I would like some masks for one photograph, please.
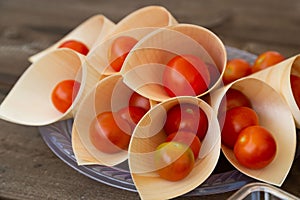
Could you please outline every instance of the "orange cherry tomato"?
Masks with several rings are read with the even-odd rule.
[[[130,97],[129,102],[129,106],[141,107],[142,108],[147,111],[150,109],[150,103],[149,99],[148,99],[145,97],[136,92],[133,92],[131,96]]]
[[[231,109],[226,112],[225,120],[221,133],[221,139],[223,144],[232,149],[233,149],[239,134],[243,129],[249,126],[258,125],[259,121],[258,116],[254,110],[248,107],[238,106],[240,107],[235,107]]]
[[[260,169],[265,167],[272,162],[276,154],[276,142],[274,138],[270,132],[266,129],[260,126],[251,126],[242,130],[240,134],[234,147],[234,154],[239,163],[244,166],[251,169]]]
[[[234,58],[236,59],[229,60],[227,63],[224,74],[222,78],[225,85],[234,81],[241,78],[251,74],[251,66],[246,60],[239,58]]]
[[[120,71],[123,64],[128,54],[134,46],[138,41],[135,38],[127,36],[120,36],[114,40],[111,46],[110,51],[109,58],[111,67],[116,71]]]
[[[140,107],[130,106],[122,108],[118,111],[118,115],[126,121],[130,126],[132,131],[133,131],[135,127],[140,120],[145,114],[147,111]]]
[[[87,55],[89,51],[88,47],[86,45],[79,41],[73,40],[68,40],[61,44],[58,48],[69,48],[75,51],[84,55]]]
[[[74,80],[65,80],[60,82],[54,87],[51,97],[52,101],[52,102],[56,109],[63,113],[67,111],[72,104],[78,93],[80,87],[80,83]]]
[[[195,105],[187,103],[180,103],[182,104],[177,104],[171,108],[167,111],[167,117],[164,126],[164,130],[167,135],[169,135],[175,132],[182,131],[186,131],[195,133],[199,138],[202,141],[204,138],[208,129],[208,119],[204,111],[199,107]]]
[[[127,150],[131,137],[131,129],[128,123],[117,114],[112,112],[103,112],[96,117],[92,122],[90,126],[90,139],[93,145],[100,151],[111,154],[119,152],[123,150]]]
[[[300,107],[300,77],[299,77],[295,75],[291,75],[290,77],[291,87],[293,94],[295,100],[298,107],[299,109]]]
[[[161,178],[171,181],[177,181],[181,180],[187,176],[189,175],[192,170],[195,162],[194,160],[194,156],[192,150],[186,145],[182,143],[174,142],[167,142],[160,144],[157,148],[155,152],[154,159],[154,163],[157,168],[157,171]]]
[[[193,55],[177,55],[167,63],[167,66],[163,73],[163,77],[162,82],[165,89],[168,95],[172,97],[177,96],[195,96],[205,92],[210,84],[210,76],[208,68],[204,62],[199,58]]]
[[[200,140],[194,133],[182,131],[178,131],[180,132],[175,132],[167,136],[166,142],[170,142],[172,141],[176,142],[183,143],[189,146],[193,152],[195,161],[197,159],[200,151],[201,146],[201,142]]]
[[[284,60],[286,58],[278,52],[274,51],[266,51],[258,56],[254,63],[253,67],[252,68],[252,73],[254,73],[261,70],[265,69],[278,63]]]

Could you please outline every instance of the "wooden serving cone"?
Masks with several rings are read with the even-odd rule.
[[[252,107],[256,112],[258,116],[260,125],[272,133],[277,145],[277,151],[275,157],[271,163],[262,169],[250,169],[243,166],[237,161],[232,149],[229,148],[222,144],[222,151],[232,165],[241,172],[255,179],[274,185],[281,186],[285,179],[292,165],[296,149],[296,129],[292,114],[283,98],[274,89],[264,82],[252,77],[245,77],[227,85],[223,88],[218,89],[211,94],[211,104],[215,111],[218,112],[220,105],[222,99],[228,90],[231,88],[238,90],[244,94],[250,100]]]
[[[35,62],[50,51],[56,49],[63,43],[66,41],[70,40],[74,40],[79,41],[86,45],[90,51],[96,44],[97,44],[103,40],[106,35],[108,35],[115,25],[114,23],[109,20],[109,19],[102,15],[96,15],[91,17],[78,26],[69,33],[54,44],[46,49],[30,57],[29,60],[31,62]]]
[[[72,129],[72,146],[76,161],[78,165],[92,165],[99,164],[99,161],[94,157],[91,154],[83,144],[79,136],[76,126],[73,126]]]
[[[131,88],[144,96],[145,96],[156,101],[163,101],[171,97],[166,92],[163,86],[163,74],[168,62],[177,55],[193,55],[198,57],[204,61],[207,66],[213,66],[217,71],[217,77],[211,78],[212,82],[206,91],[202,93],[193,95],[199,97],[208,93],[214,88],[221,84],[221,76],[224,72],[226,61],[226,53],[224,45],[218,37],[210,31],[202,27],[189,24],[179,24],[170,27],[162,28],[149,34],[141,40],[129,54],[122,67],[121,72],[124,76],[124,82]]]
[[[300,128],[300,112],[299,108],[296,103],[291,87],[290,77],[292,74],[298,76],[300,76],[300,55],[296,55],[281,62],[271,67],[255,73],[250,76],[256,78],[265,82],[272,87],[283,96],[289,106],[290,109],[294,117],[296,124],[297,128]]]
[[[99,75],[85,64],[85,60],[83,56],[81,56],[73,51],[68,49],[58,49],[48,53],[36,62],[30,65],[28,69],[24,72],[2,103],[0,107],[0,117],[3,119],[14,123],[26,125],[39,126],[50,124],[57,121],[70,118],[74,116],[78,103],[91,85],[95,84]],[[66,80],[74,80],[81,84],[78,90],[78,92],[70,107],[63,113],[57,110],[52,101],[51,95],[55,86],[60,82]]]
[[[145,200],[150,199],[168,199],[176,197],[186,193],[194,189],[206,180],[212,172],[216,165],[220,154],[220,131],[216,116],[210,106],[200,99],[193,97],[176,97],[162,102],[153,107],[141,120],[138,124],[133,134],[129,149],[129,166],[133,180],[141,198]],[[209,123],[209,127],[201,147],[198,159],[196,161],[193,169],[189,175],[180,181],[170,181],[160,178],[156,171],[157,170],[154,164],[154,154],[156,147],[165,141],[166,135],[163,129],[166,113],[168,109],[179,103],[188,103],[199,106],[204,111],[208,118]]]
[[[137,10],[131,13],[121,20],[109,34],[105,38],[102,43],[98,43],[94,46],[93,50],[89,55],[87,59],[90,65],[92,66],[103,75],[110,75],[115,73],[119,71],[111,67],[112,62],[117,58],[111,55],[112,45],[115,41],[117,39],[121,37],[129,37],[138,42],[140,40],[146,35],[155,30],[159,28],[177,24],[177,22],[171,14],[165,8],[158,6],[149,6]],[[128,45],[128,42],[124,41],[116,46],[117,50],[115,51],[120,51]],[[151,18],[151,20],[148,19]]]
[[[100,43],[96,46],[94,48],[89,54],[87,57],[87,61],[89,64],[91,66],[101,74],[104,76],[108,76],[120,72],[118,71],[117,71],[111,66],[114,61],[118,59],[117,55],[112,55],[112,51],[122,52],[123,51],[127,50],[127,45],[133,45],[131,41],[131,40],[135,40],[137,42],[143,38],[145,36],[153,31],[157,29],[158,28],[136,28],[138,29],[133,29],[115,34],[108,39],[105,40]],[[121,38],[124,38],[122,42],[118,44],[117,43],[116,41]],[[127,41],[129,40],[130,41],[126,43],[126,39]],[[134,49],[134,45],[132,48]]]
[[[112,31],[107,37],[108,38],[113,35],[116,34],[133,29],[144,28],[151,28],[149,27],[156,28],[165,27],[177,24],[178,23],[176,20],[169,11],[165,8],[161,6],[148,6],[141,8],[129,14],[116,24],[115,28]]]
[[[133,92],[133,91],[124,84],[122,80],[122,76],[119,74],[115,74],[102,79],[86,96],[80,105],[77,113],[74,119],[72,138],[72,146],[79,165],[88,164],[99,164],[109,166],[114,166],[128,159],[128,154],[127,150],[133,129],[131,130],[129,124],[119,124],[118,120],[120,116],[118,111],[128,106],[129,104],[129,100]],[[113,114],[117,125],[110,123],[111,128],[115,130],[116,127],[118,127],[127,134],[126,140],[128,139],[127,147],[122,148],[118,145],[113,143],[112,140],[121,142],[123,141],[117,140],[125,135],[117,135],[117,138],[110,140],[105,136],[100,139],[93,135],[94,120],[100,115],[108,112]],[[98,131],[97,136],[100,135]]]

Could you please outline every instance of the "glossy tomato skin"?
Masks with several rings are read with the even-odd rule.
[[[69,108],[72,104],[78,93],[80,87],[80,83],[74,80],[63,80],[56,85],[52,91],[51,97],[53,105],[54,105],[56,109],[60,111],[61,113],[65,113]]]
[[[127,150],[131,137],[131,129],[128,123],[117,114],[112,112],[103,112],[96,117],[92,122],[90,126],[90,139],[92,143],[98,150],[102,152],[111,154],[119,152],[123,150]]]
[[[226,112],[225,120],[224,124],[222,128],[221,135],[222,144],[223,144],[232,149],[233,149],[239,134],[243,129],[249,126],[259,125],[259,119],[257,113],[252,109],[248,107],[239,106],[231,109]]]
[[[129,102],[129,106],[141,107],[142,108],[147,111],[150,109],[150,103],[149,99],[148,99],[145,97],[136,92],[133,92],[131,96],[130,97]]]
[[[225,71],[222,78],[223,82],[225,85],[234,81],[241,78],[251,74],[251,66],[246,60],[239,58],[234,58],[236,59],[229,60],[226,65]]]
[[[186,131],[195,133],[199,138],[202,141],[204,138],[208,129],[208,119],[204,111],[199,107],[195,105],[187,103],[181,103],[183,104],[178,104],[174,106],[167,111],[167,115],[166,120],[164,126],[164,130],[167,135],[169,135],[175,132],[182,131]]]
[[[252,73],[254,73],[261,70],[265,69],[278,63],[284,60],[286,58],[278,52],[274,51],[267,51],[259,55],[255,61],[253,66],[252,67]]]
[[[75,51],[84,55],[87,55],[89,51],[89,49],[86,45],[79,41],[73,40],[68,40],[66,41],[59,46],[58,48],[69,48]]]
[[[169,137],[166,138],[166,142],[170,142],[172,141],[176,142],[183,143],[190,147],[193,152],[195,161],[197,159],[201,148],[201,142],[199,138],[193,133],[184,131],[178,131],[180,132],[175,132],[167,136]]]
[[[122,108],[118,111],[118,115],[127,122],[130,126],[132,131],[133,131],[135,127],[140,120],[146,113],[147,111],[140,107],[130,106]]]
[[[290,77],[291,87],[295,101],[298,107],[299,109],[300,107],[300,77],[299,77],[295,75],[291,75]]]
[[[193,55],[180,55],[176,56],[168,62],[167,66],[163,73],[162,83],[168,95],[172,97],[177,96],[196,96],[206,91],[210,83],[210,75],[207,67],[205,63],[199,58]]]
[[[178,181],[183,179],[187,176],[189,175],[193,168],[195,162],[194,160],[194,156],[192,150],[186,145],[182,143],[174,142],[166,142],[161,144],[157,147],[157,148],[155,152],[154,159],[154,163],[157,168],[157,172],[160,176],[162,178],[171,181]]]
[[[276,142],[274,138],[270,132],[266,129],[260,126],[251,126],[242,130],[240,134],[234,147],[234,152],[235,156],[240,164],[248,168],[253,169],[260,169],[266,167],[274,158],[276,154],[276,148],[277,150]]]
[[[113,41],[111,45],[109,57],[110,59],[110,64],[113,69],[118,72],[119,71],[120,71],[123,64],[128,54],[134,46],[134,45],[139,41],[134,38],[129,36],[120,36]]]

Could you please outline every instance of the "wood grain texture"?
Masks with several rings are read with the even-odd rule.
[[[196,24],[209,28],[221,38],[225,45],[230,45],[257,54],[270,49],[279,51],[287,57],[300,53],[300,0],[267,0],[263,1],[255,0],[249,1],[227,0],[222,1],[216,0],[191,0],[187,1],[177,0],[168,1],[156,0],[134,0],[130,1],[114,0],[63,0],[0,0],[0,103],[2,101],[18,78],[29,67],[28,57],[47,47],[59,39],[86,19],[96,14],[103,14],[116,23],[129,13],[146,5],[163,5],[172,13],[179,22]],[[54,155],[42,140],[37,128],[17,125],[0,120],[0,199],[101,199],[105,200],[114,199],[128,200],[139,199],[139,194],[118,189],[99,183],[75,171]],[[298,158],[281,188],[300,197],[300,159]],[[233,192],[223,194],[206,196],[200,199],[227,199]],[[175,199],[196,200],[200,197],[179,197]]]

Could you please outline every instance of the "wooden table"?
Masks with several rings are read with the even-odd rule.
[[[19,77],[30,64],[26,58],[49,46],[90,16],[101,13],[116,23],[130,12],[146,5],[164,5],[180,22],[197,24],[208,28],[217,34],[226,45],[233,46],[257,54],[270,49],[280,51],[286,58],[300,53],[300,0],[268,0],[262,1],[256,0],[248,1],[228,0],[224,1],[212,0],[208,1],[202,0],[193,0],[185,1],[177,0],[169,1],[151,0],[135,0],[129,1],[115,0],[105,1],[89,0],[85,1],[57,0],[0,0],[0,103],[2,101]],[[138,194],[108,186],[95,181],[75,171],[54,155],[42,139],[37,128],[14,124],[1,120],[0,125],[0,199],[124,199],[128,200],[139,199]],[[282,188],[300,198],[300,158],[296,159],[290,172]],[[201,199],[224,199],[230,196],[233,192],[222,194],[205,196]],[[199,199],[196,197],[180,197],[176,199]]]

